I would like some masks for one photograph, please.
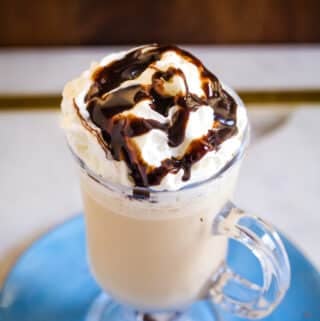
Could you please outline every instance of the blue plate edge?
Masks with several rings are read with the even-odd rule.
[[[82,211],[77,213],[73,215],[69,218],[63,221],[58,223],[51,227],[42,234],[37,238],[31,242],[27,248],[20,254],[14,262],[9,271],[6,275],[5,274],[4,280],[0,289],[0,309],[1,307],[3,289],[5,289],[10,280],[14,274],[16,269],[27,254],[37,246],[39,242],[40,242],[48,238],[53,233],[60,228],[65,225],[70,224],[74,221],[80,220],[83,215]]]

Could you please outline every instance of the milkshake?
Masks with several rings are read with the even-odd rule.
[[[88,255],[91,272],[101,287],[117,301],[141,311],[159,311],[178,310],[206,297],[212,285],[212,276],[224,265],[227,254],[227,237],[212,232],[214,220],[232,197],[237,178],[242,150],[248,127],[246,111],[239,97],[227,87],[194,56],[178,47],[153,44],[136,48],[129,51],[108,55],[65,86],[62,103],[62,122],[70,148],[80,167],[80,181],[84,207]]]
[[[212,237],[212,226],[214,218],[231,197],[236,181],[238,168],[233,168],[225,177],[194,189],[175,192],[173,196],[163,193],[150,193],[151,200],[138,200],[132,197],[124,191],[118,190],[111,186],[107,188],[91,178],[85,173],[81,172],[81,184],[87,232],[87,240],[90,266],[91,270],[99,285],[117,301],[143,311],[177,310],[187,306],[196,300],[204,298],[208,292],[212,275],[225,260],[227,249],[227,238],[220,236]]]

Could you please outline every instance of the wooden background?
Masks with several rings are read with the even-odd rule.
[[[281,43],[315,43],[320,41],[320,1],[312,0],[207,0],[137,0],[133,1],[63,0],[0,0],[0,46],[96,45],[113,44],[130,44],[151,42],[174,43],[220,44]]]

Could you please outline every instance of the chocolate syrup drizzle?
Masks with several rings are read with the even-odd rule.
[[[159,185],[162,179],[169,173],[177,173],[181,168],[184,172],[183,180],[189,180],[192,165],[200,160],[204,155],[210,151],[218,149],[221,143],[236,133],[236,112],[237,106],[234,100],[227,92],[223,90],[217,78],[203,66],[201,62],[189,53],[174,46],[168,46],[150,45],[131,51],[122,58],[97,69],[92,76],[93,82],[85,98],[91,121],[101,129],[101,135],[98,140],[102,147],[110,151],[115,160],[124,160],[130,170],[130,174],[136,186],[143,187]],[[172,147],[178,146],[184,141],[186,127],[190,113],[198,109],[202,105],[208,105],[212,107],[215,119],[212,129],[204,136],[191,142],[183,156],[178,158],[173,157],[163,160],[160,167],[152,167],[144,161],[138,148],[131,138],[148,132],[153,129],[158,129],[165,132],[168,137],[168,144]],[[164,53],[169,51],[173,51],[188,61],[196,65],[200,73],[204,95],[199,97],[189,91],[184,73],[180,70],[172,67],[165,71],[157,71],[152,75],[152,85],[134,85],[124,88],[118,88],[123,82],[137,78],[152,64],[159,60]],[[167,116],[170,108],[174,106],[178,107],[174,114],[170,123],[161,123],[152,119],[139,118],[132,115],[122,115],[121,113],[132,108],[139,102],[145,99],[152,102],[150,107],[162,115]],[[176,75],[184,79],[185,91],[169,97],[163,90],[163,82],[168,81]]]

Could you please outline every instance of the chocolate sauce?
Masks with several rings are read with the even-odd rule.
[[[175,98],[173,97],[164,97],[160,96],[153,88],[150,90],[150,94],[152,101],[152,103],[150,107],[165,117],[168,116],[169,109],[175,104]]]
[[[142,320],[145,321],[159,321],[155,318],[150,314],[143,314]]]
[[[189,110],[185,108],[180,107],[175,113],[173,116],[173,119],[172,124],[168,130],[168,142],[169,146],[174,147],[176,147],[180,145],[183,141],[185,137],[185,132],[189,116]]]
[[[203,66],[199,60],[190,54],[174,46],[166,46],[152,45],[145,47],[141,47],[128,53],[124,57],[98,69],[93,75],[93,83],[86,96],[85,100],[91,121],[101,129],[102,147],[110,151],[115,160],[124,160],[129,168],[131,176],[137,187],[144,187],[160,184],[162,179],[169,173],[177,173],[181,168],[184,172],[183,180],[189,180],[192,165],[199,161],[207,152],[218,149],[222,142],[236,133],[236,112],[237,106],[233,98],[223,90],[217,78]],[[169,147],[177,147],[185,140],[185,133],[190,113],[196,110],[202,105],[208,105],[212,107],[215,120],[212,130],[202,137],[191,142],[186,152],[179,158],[164,159],[159,167],[152,167],[145,163],[138,148],[132,138],[146,133],[153,129],[161,130],[167,134]],[[123,82],[137,78],[152,64],[158,60],[166,51],[173,51],[198,67],[201,76],[202,86],[205,95],[200,97],[190,92],[187,83],[184,73],[180,70],[175,68],[170,68],[166,71],[156,70],[152,77],[152,83],[148,85],[135,85],[118,88]],[[149,107],[166,117],[173,106],[176,108],[170,123],[162,123],[155,120],[136,117],[131,114],[122,114],[123,112],[131,109],[138,103],[146,99],[151,102]],[[174,76],[180,77],[184,83],[185,89],[171,97],[164,89],[164,83],[171,80]]]
[[[85,100],[89,100],[94,97],[103,95],[105,93],[117,87],[123,82],[137,78],[146,70],[149,65],[157,61],[163,53],[174,46],[163,46],[154,45],[148,46],[141,47],[126,54],[122,59],[116,60],[111,63],[96,70],[92,78],[96,81],[90,89]]]
[[[147,190],[143,188],[136,187],[133,189],[133,193],[132,198],[137,199],[148,199],[150,196],[150,192]]]

